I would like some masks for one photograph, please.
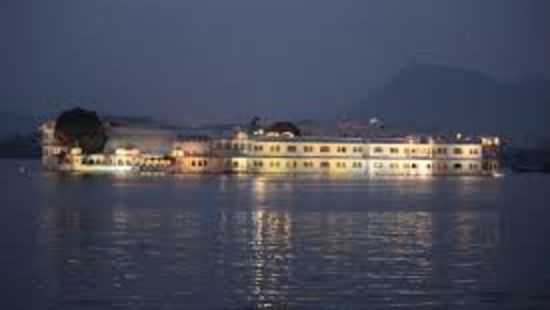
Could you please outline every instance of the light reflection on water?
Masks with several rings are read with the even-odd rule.
[[[328,179],[210,176],[182,178],[122,178],[54,176],[45,173],[32,181],[38,189],[33,227],[35,235],[33,264],[37,266],[33,277],[33,308],[78,309],[181,309],[243,309],[266,308],[314,309],[459,308],[502,308],[511,302],[517,302],[506,287],[509,280],[500,268],[500,255],[516,245],[502,225],[514,218],[496,206],[504,206],[504,186],[499,180],[471,178],[412,180],[408,179],[366,180],[334,180]],[[547,304],[546,295],[539,294],[533,299],[520,299],[520,306]]]
[[[58,290],[62,292],[62,304],[70,308],[83,299],[123,305],[148,306],[169,301],[174,304],[191,302],[197,292],[206,296],[212,293],[223,296],[222,300],[203,300],[211,307],[277,306],[317,308],[330,305],[342,306],[353,297],[355,305],[368,304],[372,307],[404,304],[417,307],[434,303],[434,287],[456,295],[463,291],[490,289],[495,274],[492,265],[498,243],[498,215],[494,213],[483,214],[482,218],[464,213],[438,216],[425,212],[311,212],[294,214],[270,210],[219,212],[212,218],[206,218],[198,212],[184,211],[166,214],[154,210],[136,212],[127,207],[114,207],[111,223],[102,229],[71,235],[70,230],[80,227],[78,214],[63,214],[63,219],[47,213],[41,220],[40,230],[45,236],[56,235],[42,242],[48,249],[48,257],[55,265],[50,276],[58,278]],[[436,225],[452,225],[444,234]],[[149,285],[150,280],[163,287],[162,291]],[[79,297],[74,300],[64,300],[69,296]]]

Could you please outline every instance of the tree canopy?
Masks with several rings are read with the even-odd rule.
[[[101,121],[95,112],[89,111],[79,108],[72,109],[62,112],[58,117],[56,121],[55,136],[62,144],[69,146],[79,146],[85,154],[99,153],[103,151],[107,138],[106,130]]]

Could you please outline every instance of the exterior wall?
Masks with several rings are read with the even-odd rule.
[[[41,160],[44,167],[48,169],[56,169],[61,163],[61,157],[65,154],[69,154],[69,148],[64,146],[60,145],[55,137],[55,122],[51,121],[44,124],[40,126],[39,131],[41,134],[42,156]]]
[[[248,172],[259,173],[326,173],[335,174],[364,173],[367,166],[367,161],[363,159],[339,158],[305,157],[252,157],[248,159]]]
[[[226,171],[225,164],[225,159],[220,157],[200,156],[186,156],[188,157],[183,157],[176,160],[176,171],[186,173],[222,173]]]
[[[237,138],[211,141],[209,145],[192,142],[181,144],[179,148],[186,163],[182,167],[182,172],[217,172],[221,171],[239,173],[316,173],[345,174],[354,173],[374,175],[400,175],[409,176],[482,174],[482,150],[480,144],[466,143],[436,143],[432,141],[423,143],[417,141],[381,142],[374,143],[355,139],[334,139],[333,141],[295,138],[296,139],[264,137],[249,138],[245,135]],[[217,169],[196,166],[190,169],[189,161],[200,160],[194,155],[199,153],[206,158],[224,158],[225,163],[219,164]]]
[[[391,158],[395,159],[412,158],[432,158],[432,144],[404,143],[373,143],[369,144],[368,153],[368,158]]]
[[[439,159],[440,160],[435,160],[433,165],[434,169],[433,175],[477,175],[483,173],[482,168],[482,161],[477,159],[467,159],[459,160],[455,159],[451,160]]]
[[[433,164],[431,159],[391,159],[385,158],[387,159],[378,158],[380,159],[369,159],[369,166],[368,170],[370,175],[390,175],[413,176],[431,175],[432,173]]]
[[[424,141],[417,139],[401,139],[370,141],[357,138],[324,138],[280,136],[276,137],[256,136],[251,137],[241,132],[228,139],[192,139],[174,142],[170,154],[141,153],[137,148],[118,148],[103,154],[84,155],[76,149],[69,149],[58,144],[54,135],[55,123],[51,122],[41,125],[43,154],[42,159],[44,166],[54,169],[78,171],[119,171],[123,170],[160,171],[170,171],[182,173],[306,173],[339,174],[395,175],[416,176],[439,175],[473,175],[494,172],[498,167],[496,156],[490,156],[485,154],[496,154],[494,138],[489,146],[482,143],[460,142],[437,142],[431,139]]]
[[[146,154],[141,154],[137,149],[117,149],[115,153],[109,154],[93,154],[87,155],[83,154],[79,148],[73,148],[67,155],[58,159],[58,165],[54,168],[65,171],[88,172],[109,172],[146,171],[159,171],[168,170],[173,164],[173,160],[163,156]]]
[[[249,172],[248,159],[247,157],[234,157],[227,160],[226,159],[225,165],[228,172],[241,173]]]
[[[250,148],[249,153],[254,156],[277,157],[327,157],[350,158],[362,158],[366,151],[364,143],[334,142],[304,141],[271,141],[254,141],[250,143]]]
[[[204,155],[210,154],[211,150],[211,142],[208,140],[191,140],[189,141],[183,141],[175,142],[173,146],[173,150],[179,150],[182,152],[181,156]]]
[[[175,134],[169,130],[157,128],[144,128],[132,126],[106,126],[108,138],[105,147],[105,153],[114,153],[117,149],[121,149],[131,147],[139,149],[144,153],[160,155],[169,153],[173,146],[173,143],[176,139]]]
[[[367,163],[364,159],[365,145],[359,141],[353,142],[344,140],[332,142],[309,140],[276,139],[270,138],[268,139],[247,139],[230,142],[226,141],[220,144],[227,146],[220,148],[227,151],[229,145],[235,156],[232,161],[236,158],[246,158],[246,162],[239,159],[237,165],[233,162],[231,171],[236,172],[269,173],[350,173],[354,172],[363,173]],[[225,156],[232,156],[225,151]]]
[[[482,169],[484,172],[491,173],[498,171],[500,168],[500,164],[498,160],[493,158],[488,158],[490,159],[483,159],[482,162]]]
[[[470,144],[472,143],[465,144],[461,144],[455,143],[453,144],[435,144],[433,147],[433,157],[439,159],[482,159],[482,148],[480,144]]]

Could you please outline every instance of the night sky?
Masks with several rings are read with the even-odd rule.
[[[242,119],[255,114],[277,117],[318,117],[335,116],[366,98],[371,91],[381,86],[404,66],[412,61],[442,64],[479,71],[501,78],[528,76],[550,77],[550,47],[547,43],[550,36],[549,2],[508,0],[467,1],[317,0],[91,0],[1,0],[0,6],[0,110],[34,113],[46,108],[61,107],[76,103],[106,113],[151,115],[169,119],[218,120]]]

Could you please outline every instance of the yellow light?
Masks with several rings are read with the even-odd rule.
[[[70,152],[72,156],[73,155],[81,155],[82,153],[82,149],[80,148],[72,148]]]

